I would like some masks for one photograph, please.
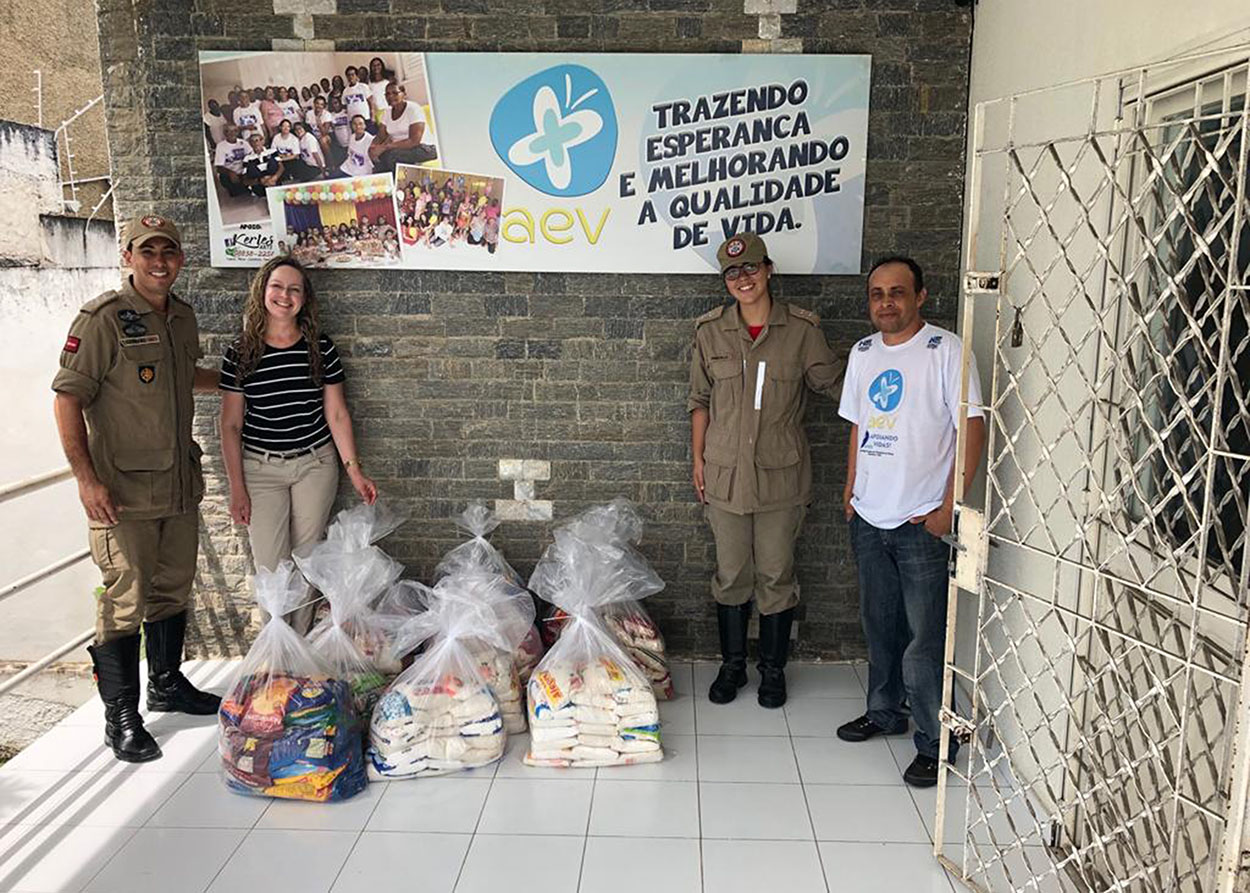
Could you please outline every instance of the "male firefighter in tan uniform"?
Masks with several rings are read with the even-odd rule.
[[[713,579],[723,664],[708,694],[714,704],[732,701],[746,681],[747,632],[752,594],[760,610],[758,703],[769,708],[780,707],[786,700],[784,672],[798,587],[794,577],[794,546],[811,499],[811,457],[803,425],[808,389],[835,399],[846,364],[833,356],[813,312],[773,300],[768,287],[774,268],[761,237],[747,233],[731,237],[717,250],[723,281],[736,303],[719,307],[697,319],[688,405],[692,417],[693,482],[716,540],[717,568]]]
[[[131,272],[118,290],[107,292],[84,305],[71,325],[53,384],[57,426],[88,517],[91,556],[103,575],[104,591],[98,602],[95,644],[89,648],[106,717],[105,741],[118,759],[138,763],[162,756],[138,713],[140,631],[145,634],[148,665],[147,709],[208,715],[216,712],[221,699],[194,688],[179,670],[197,553],[198,504],[202,496],[201,450],[192,439],[193,389],[215,390],[218,373],[195,366],[201,356],[195,312],[171,291],[184,262],[179,230],[169,219],[150,214],[127,222],[122,232],[122,259]]]

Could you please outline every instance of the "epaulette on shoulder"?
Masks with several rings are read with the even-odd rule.
[[[805,321],[816,327],[820,327],[820,318],[815,312],[791,304],[787,304],[788,310],[791,315],[797,318]]]
[[[722,304],[705,313],[696,319],[696,327],[703,324],[717,319],[721,317],[725,309],[726,305]]]
[[[118,291],[108,291],[87,302],[80,308],[80,312],[93,315],[102,308],[110,304],[119,298],[121,293]]]

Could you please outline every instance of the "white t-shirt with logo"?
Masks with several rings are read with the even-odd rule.
[[[240,135],[245,141],[253,131],[259,131],[263,115],[258,100],[249,105],[236,108],[233,113],[234,123],[240,128]]]
[[[371,118],[370,101],[371,91],[366,85],[358,83],[354,85],[350,85],[345,88],[342,95],[342,101],[345,106],[349,116],[361,115],[368,122]]]
[[[358,137],[353,136],[347,147],[347,156],[340,169],[350,176],[362,176],[372,174],[373,170],[373,161],[369,156],[368,151],[373,141],[373,135],[365,133]]]
[[[318,136],[325,136],[329,135],[333,126],[334,117],[327,109],[319,113],[314,109],[308,111],[305,117],[305,122],[312,132]]]
[[[301,107],[298,100],[289,99],[286,101],[277,103],[278,107],[282,110],[283,118],[289,121],[293,124],[301,120]]]
[[[206,112],[203,117],[204,122],[208,127],[214,146],[223,140],[225,127],[228,123],[223,115]]]
[[[313,134],[306,132],[299,141],[299,154],[302,161],[311,166],[319,168],[324,166],[324,160],[319,143]]]
[[[285,135],[277,132],[271,141],[270,148],[277,151],[281,155],[299,155],[300,151],[300,140],[295,134],[289,133]]]
[[[223,141],[218,143],[215,149],[214,168],[225,168],[236,174],[242,174],[244,170],[243,160],[251,151],[247,143],[241,139],[237,139],[233,142]]]
[[[944,499],[954,458],[961,385],[962,343],[956,334],[927,323],[905,344],[887,346],[879,332],[858,342],[851,350],[838,413],[859,428],[852,506],[865,521],[877,528],[893,529],[939,507]],[[974,357],[969,378],[969,403],[982,402]],[[983,416],[981,409],[969,405],[968,417]]]

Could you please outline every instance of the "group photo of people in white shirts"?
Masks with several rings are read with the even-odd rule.
[[[275,186],[393,172],[398,164],[438,164],[439,155],[423,53],[384,53],[373,55],[342,52],[319,53],[257,53],[205,62],[201,65],[204,131],[220,220],[226,226],[267,220],[270,213],[265,190]]]

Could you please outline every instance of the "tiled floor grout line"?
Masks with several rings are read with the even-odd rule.
[[[831,893],[827,874],[819,841],[811,811],[807,790],[793,735],[789,733],[789,740],[794,761],[800,789],[803,797],[812,835],[812,841],[815,848],[822,879],[826,893]],[[790,731],[788,714],[784,716],[788,734]]]
[[[340,878],[345,867],[350,862],[351,858],[364,835],[370,821],[380,805],[382,800],[389,792],[391,782],[388,781],[384,790],[378,797],[369,813],[364,820],[351,847],[345,857],[329,886],[326,891],[332,891]],[[367,784],[372,783],[367,781]]]
[[[585,830],[582,841],[582,848],[577,882],[575,889],[579,893],[581,889],[589,838],[589,833],[593,816],[593,807],[598,778],[599,769],[596,767],[592,781],[591,797],[587,815]]]
[[[705,891],[705,870],[703,856],[703,839],[701,789],[702,782],[700,772],[698,737],[697,700],[698,695],[695,668],[695,663],[690,661],[688,678],[690,682],[691,711],[692,717],[692,739],[695,751],[694,758],[695,789],[696,795],[698,869],[699,877],[700,891]]]
[[[238,843],[223,862],[203,889],[202,893],[206,893],[242,847],[261,820],[277,800],[270,798],[269,804],[257,816],[249,828],[247,828]]]
[[[497,779],[500,766],[507,757],[507,743],[505,739],[504,754],[495,762],[489,785],[472,832],[458,871],[455,881],[452,886],[452,893],[458,888],[466,865],[478,835],[478,831],[487,806],[494,784]]]

